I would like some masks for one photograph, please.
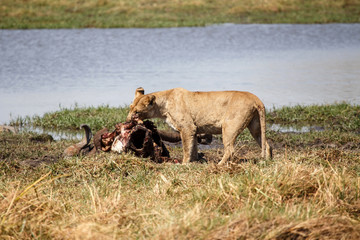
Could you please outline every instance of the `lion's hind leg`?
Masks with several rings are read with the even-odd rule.
[[[221,165],[225,163],[232,157],[233,157],[234,151],[235,142],[237,137],[246,127],[248,123],[248,120],[247,122],[245,118],[244,121],[239,121],[238,124],[235,124],[230,121],[223,124],[222,130],[222,134],[224,149],[224,154],[221,161],[217,164]]]

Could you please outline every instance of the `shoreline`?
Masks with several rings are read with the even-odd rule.
[[[318,0],[306,2],[300,0],[284,1],[278,0],[249,2],[241,0],[229,1],[213,0],[215,1],[191,0],[182,2],[149,0],[145,2],[140,0],[135,1],[125,0],[120,1],[110,0],[91,0],[79,2],[74,2],[69,0],[55,1],[48,0],[36,1],[19,0],[15,3],[11,0],[3,0],[2,5],[0,29],[26,29],[95,28],[152,28],[198,26],[227,23],[302,23],[306,24],[317,23],[360,23],[360,0],[355,0],[348,2],[337,0],[331,2]]]
[[[92,106],[80,106],[76,105],[69,107],[61,107],[60,109],[46,112],[40,116],[35,113],[30,116],[19,116],[15,119],[11,120],[7,125],[16,126],[32,125],[34,127],[41,127],[50,129],[67,130],[76,130],[81,124],[86,123],[96,128],[100,128],[104,126],[103,124],[107,122],[106,127],[111,127],[117,123],[125,120],[129,110],[129,106],[118,106],[118,107],[106,105]],[[347,102],[342,101],[329,104],[292,105],[266,109],[267,113],[267,122],[273,124],[279,124],[289,126],[325,125],[323,127],[327,127],[346,126],[345,119],[352,124],[348,129],[360,128],[360,120],[357,120],[356,115],[360,113],[360,105],[355,103]],[[159,121],[162,128],[165,124]],[[327,119],[331,122],[325,124]],[[98,121],[102,124],[97,124]]]
[[[351,25],[351,24],[355,25],[360,24],[360,20],[357,22],[337,22],[315,23],[317,22],[311,23],[296,23],[298,22],[290,23],[260,23],[256,22],[250,23],[238,23],[230,22],[218,23],[214,23],[196,26],[170,26],[160,27],[162,26],[156,27],[102,27],[84,27],[74,28],[70,27],[66,28],[15,28],[0,28],[0,31],[16,31],[49,30],[75,30],[98,29],[133,29],[164,29],[187,28],[200,28],[213,27],[227,25],[229,26],[234,25],[306,25]]]

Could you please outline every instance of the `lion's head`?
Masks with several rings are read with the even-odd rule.
[[[141,120],[154,117],[155,111],[155,101],[156,97],[154,95],[150,94],[145,95],[144,93],[144,89],[140,87],[141,88],[137,88],[135,93],[135,97],[132,104],[130,106],[130,111],[127,117],[127,121],[129,121],[130,120],[132,116],[137,115]]]

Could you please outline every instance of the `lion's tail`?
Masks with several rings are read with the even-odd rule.
[[[260,124],[261,132],[261,139],[262,157],[265,158],[272,158],[272,149],[269,145],[266,140],[266,117],[265,108],[263,104],[259,104],[257,108],[259,115]]]

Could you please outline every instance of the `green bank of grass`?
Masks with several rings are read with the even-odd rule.
[[[275,147],[288,147],[292,148],[301,147],[306,147],[310,148],[314,146],[326,148],[328,145],[350,149],[358,148],[360,145],[360,106],[346,103],[337,103],[339,104],[284,107],[277,109],[273,109],[267,112],[267,120],[268,125],[275,124],[286,127],[300,128],[303,126],[316,126],[320,128],[320,131],[312,130],[300,133],[290,132],[280,133],[272,130],[268,127],[267,134]],[[85,124],[89,125],[94,133],[106,126],[109,130],[113,130],[115,125],[120,122],[124,122],[129,111],[128,107],[111,107],[107,106],[89,107],[80,107],[76,106],[69,108],[62,108],[57,111],[46,113],[42,116],[26,117],[20,117],[9,124],[16,126],[25,126],[38,127],[56,132],[69,131],[74,131],[83,132],[79,128],[81,124]],[[253,142],[253,138],[247,129],[239,136],[239,140],[246,143]],[[155,123],[159,129],[169,129],[168,125],[163,122],[165,121],[154,119]]]
[[[312,125],[316,125],[335,130],[350,131],[355,131],[360,132],[360,106],[356,105],[352,105],[347,103],[337,103],[339,104],[325,105],[301,106],[300,105],[291,107],[284,107],[271,111],[267,116],[267,122],[285,125],[297,125],[301,126]]]
[[[23,117],[19,117],[15,119],[10,122],[11,125],[19,126],[23,126],[30,125],[34,127],[41,127],[46,129],[67,130],[78,130],[81,124],[87,124],[95,130],[103,129],[103,127],[112,128],[114,127],[116,123],[125,122],[129,109],[128,107],[111,107],[107,105],[100,106],[96,107],[80,107],[76,104],[74,107],[66,108],[61,108],[57,111],[46,113],[42,116],[36,115],[32,117],[27,116]]]
[[[17,126],[25,126],[40,127],[49,130],[51,129],[56,130],[78,130],[81,124],[86,124],[90,126],[94,131],[99,130],[105,127],[109,129],[114,128],[115,124],[121,122],[125,122],[129,109],[127,106],[123,107],[112,107],[105,105],[94,107],[80,107],[76,104],[74,107],[66,108],[61,108],[57,111],[45,113],[43,116],[36,115],[32,117],[27,116],[14,119],[10,122],[10,125]],[[161,128],[166,128],[164,122],[155,120],[153,121]]]
[[[267,123],[298,127],[301,126],[310,126],[314,125],[333,130],[360,132],[360,106],[347,103],[336,103],[338,104],[284,107],[267,111]],[[76,106],[69,108],[62,108],[57,111],[47,113],[42,116],[26,117],[20,117],[12,121],[10,124],[15,126],[24,125],[62,130],[78,129],[81,124],[87,124],[95,129],[100,129],[104,127],[112,128],[116,123],[125,121],[127,115],[129,110],[128,107],[111,107],[107,106],[89,107],[80,107]]]
[[[187,0],[183,1],[161,0],[90,0],[82,1],[60,0],[56,1],[48,0],[2,0],[0,8],[0,28],[20,29],[37,28],[87,28],[92,27],[103,28],[126,27],[168,27],[191,26],[203,26],[209,24],[225,23],[229,22],[234,23],[331,23],[335,22],[352,23],[360,21],[360,0],[335,0],[329,1],[317,0],[313,1],[293,0],[269,0],[265,1],[259,0],[225,0]]]

